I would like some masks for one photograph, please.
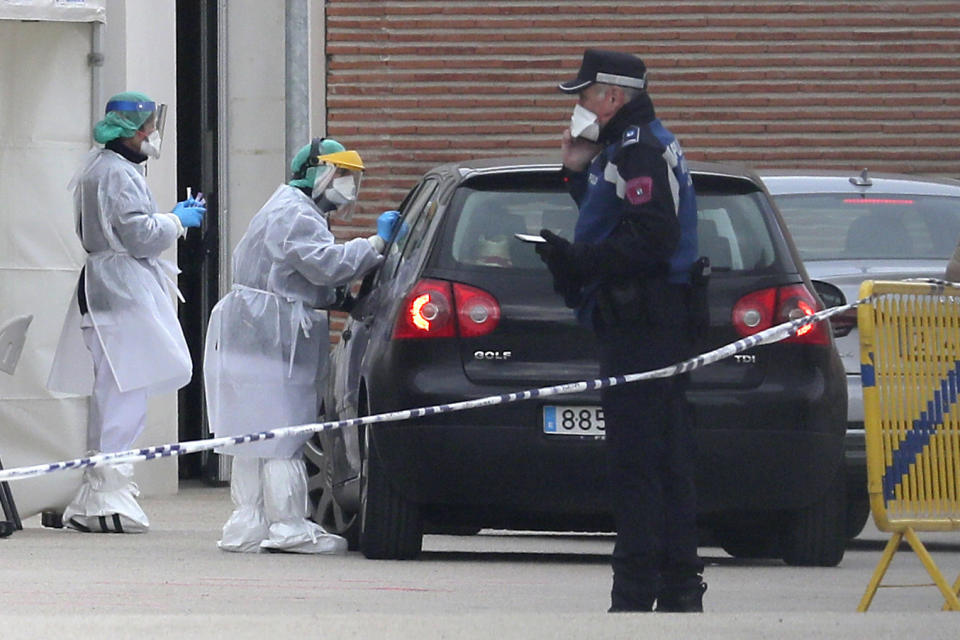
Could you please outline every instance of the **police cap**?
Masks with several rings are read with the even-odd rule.
[[[566,93],[578,93],[594,83],[609,84],[643,90],[647,88],[645,63],[638,57],[628,53],[589,48],[585,50],[580,68],[576,78],[559,84],[559,89]]]

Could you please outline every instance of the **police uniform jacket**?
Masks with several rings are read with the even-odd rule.
[[[655,116],[653,106],[647,94],[643,93],[623,107],[601,130],[599,141],[605,147],[582,172],[563,171],[569,190],[580,210],[574,237],[577,274],[571,282],[560,283],[568,305],[576,308],[580,321],[589,326],[605,323],[658,323],[675,321],[686,301],[676,293],[688,287],[691,268],[697,256],[696,218],[697,212],[692,180],[680,144]]]

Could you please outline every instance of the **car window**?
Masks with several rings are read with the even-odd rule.
[[[483,190],[466,190],[467,196],[460,201],[460,211],[451,249],[452,258],[459,264],[497,268],[541,269],[543,265],[531,245],[514,238],[515,233],[538,234],[545,227],[566,238],[572,238],[578,212],[575,204],[566,192],[511,190],[501,191]]]
[[[401,230],[396,239],[387,249],[387,257],[381,270],[385,277],[390,277],[394,274],[400,263],[408,257],[422,242],[437,207],[435,198],[439,181],[434,178],[427,178],[416,191],[407,197],[401,209]]]
[[[718,271],[748,271],[763,270],[774,264],[776,255],[768,224],[769,217],[762,206],[760,192],[744,193],[721,193],[713,191],[706,191],[697,194],[698,214],[698,238],[699,254],[709,256],[712,269]]]
[[[960,198],[937,196],[908,196],[892,194],[871,194],[868,198],[846,194],[790,194],[775,197],[803,260],[868,259],[949,259],[960,234]]]
[[[402,249],[402,256],[401,261],[405,260],[415,252],[422,244],[430,227],[431,222],[436,214],[438,207],[438,202],[434,191],[417,214],[411,231]]]
[[[447,255],[443,260],[470,267],[533,270],[546,269],[531,245],[515,239],[514,233],[538,234],[544,227],[568,239],[573,239],[578,210],[575,203],[561,183],[527,175],[523,177],[501,178],[500,182],[489,180],[459,188],[447,215],[456,220]],[[754,187],[746,189],[743,181],[712,180],[698,195],[700,254],[709,256],[714,269],[721,271],[741,271],[762,270],[774,265],[776,254],[768,223],[770,216],[766,198]]]

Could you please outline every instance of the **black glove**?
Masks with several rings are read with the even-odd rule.
[[[538,255],[555,277],[566,277],[573,273],[572,257],[572,243],[546,229],[542,229],[540,234],[547,242],[537,244],[535,249]]]
[[[541,260],[546,264],[554,279],[553,289],[559,294],[563,295],[569,306],[577,306],[572,303],[579,298],[579,290],[581,286],[575,248],[572,243],[546,229],[542,229],[540,235],[547,241],[536,245],[536,251]]]

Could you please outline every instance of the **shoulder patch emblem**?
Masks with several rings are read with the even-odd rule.
[[[651,200],[653,195],[653,181],[651,176],[640,176],[632,179],[626,182],[625,189],[625,196],[631,205],[641,205]]]
[[[639,142],[640,136],[640,129],[636,126],[630,126],[624,131],[621,142],[621,147],[625,147]]]

